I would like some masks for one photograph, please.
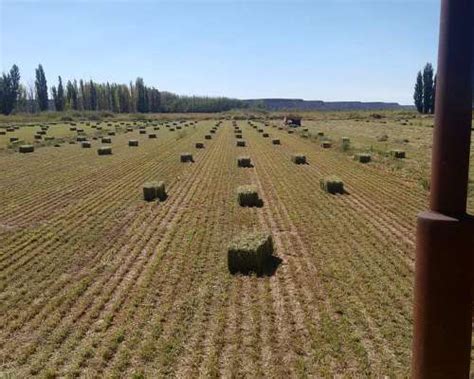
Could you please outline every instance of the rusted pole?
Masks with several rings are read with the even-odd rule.
[[[472,111],[472,61],[474,13],[474,0],[442,0],[437,82],[435,127],[434,134],[431,183],[430,210],[419,215],[417,225],[413,352],[412,363],[412,377],[417,378],[468,378],[470,368],[474,236],[474,223],[472,218],[466,214],[466,209]]]

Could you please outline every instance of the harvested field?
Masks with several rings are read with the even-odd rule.
[[[428,166],[431,140],[430,120],[417,119],[401,127],[393,114],[384,125],[363,112],[358,116],[364,123],[343,112],[336,115],[327,112],[303,119],[310,138],[300,138],[298,131],[289,135],[285,129],[272,128],[271,141],[257,131],[264,124],[254,119],[255,129],[244,120],[235,121],[249,143],[243,148],[237,147],[232,121],[224,120],[209,141],[206,137],[217,119],[200,120],[180,138],[166,126],[156,131],[156,140],[141,134],[137,126],[127,133],[118,131],[108,146],[114,153],[106,157],[97,156],[101,137],[93,126],[80,124],[88,140],[99,138],[93,149],[82,149],[80,144],[68,144],[78,136],[65,124],[50,125],[47,134],[56,138],[51,144],[33,142],[37,127],[24,126],[0,136],[0,158],[2,162],[0,224],[0,354],[3,372],[19,377],[210,377],[214,376],[239,377],[405,377],[409,374],[412,325],[412,295],[414,264],[414,233],[416,214],[427,207],[427,191],[420,182]],[[228,248],[231,241],[245,231],[271,231],[273,250],[271,266],[264,275],[229,273]],[[251,184],[263,202],[264,207],[241,207],[236,198],[236,189],[243,184]],[[144,201],[143,184],[157,179],[166,183],[167,201]],[[345,195],[332,196],[320,189],[320,180],[333,175],[343,179]],[[338,142],[343,136],[351,139],[351,152],[322,148],[317,130]],[[12,135],[34,146],[34,154],[21,154],[8,141]],[[310,164],[297,166],[290,159],[295,152],[303,152]],[[236,163],[240,155],[250,156],[253,169],[241,169]],[[195,164],[181,164],[179,157],[191,148]],[[362,164],[353,157],[370,151],[371,164]],[[389,151],[404,148],[406,159],[393,159]],[[206,149],[194,149],[196,142],[206,139]],[[128,148],[131,138],[139,142],[139,148]],[[389,135],[388,141],[377,141],[381,132]],[[112,128],[103,123],[103,136]],[[411,142],[394,141],[401,135]],[[473,207],[472,191],[468,202]],[[61,148],[53,147],[61,140]]]

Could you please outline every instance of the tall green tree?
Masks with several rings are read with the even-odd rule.
[[[89,84],[90,88],[90,110],[97,110],[98,108],[98,102],[97,89],[95,84],[91,79]]]
[[[55,106],[57,111],[60,112],[64,111],[65,106],[66,104],[66,100],[64,96],[64,91],[63,82],[60,75],[59,77],[58,75],[58,90],[57,101],[54,102],[54,106]]]
[[[435,113],[436,94],[437,82],[437,75],[434,76],[433,93],[433,100],[431,113]]]
[[[419,71],[417,75],[416,83],[415,85],[413,99],[414,97],[414,103],[416,108],[418,112],[422,113],[423,111],[423,79],[421,71]]]
[[[38,105],[40,111],[44,111],[48,109],[48,92],[47,81],[45,76],[44,69],[40,63],[36,71],[36,78],[35,82],[36,94],[36,98]]]
[[[432,113],[434,108],[433,103],[434,97],[433,90],[434,86],[434,82],[433,78],[434,72],[432,65],[428,62],[423,69],[423,113],[427,114],[428,113]]]
[[[17,104],[18,99],[20,92],[20,74],[18,66],[14,64],[10,70],[6,75],[4,72],[0,78],[0,112],[6,115],[10,114],[15,108]]]

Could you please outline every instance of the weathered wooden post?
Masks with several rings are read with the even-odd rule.
[[[430,211],[419,214],[417,228],[416,261],[412,374],[413,378],[469,378],[472,324],[472,299],[474,232],[474,221],[466,212],[467,192],[472,114],[472,93],[474,0],[442,0],[437,83],[435,124],[432,162]]]

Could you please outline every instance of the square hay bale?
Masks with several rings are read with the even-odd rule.
[[[82,142],[81,143],[81,147],[84,148],[91,148],[91,143],[88,141],[84,141]]]
[[[69,130],[72,131],[76,131],[77,128],[75,127],[70,127]]]
[[[303,128],[302,130],[303,132],[307,132],[310,130],[307,128]]]
[[[240,206],[247,207],[257,207],[262,205],[262,201],[259,197],[257,187],[254,185],[242,185],[237,188],[237,199]]]
[[[398,159],[404,159],[406,156],[406,154],[404,150],[400,150],[396,149],[398,150],[391,150],[390,153],[391,156]]]
[[[272,144],[276,145],[280,145],[281,144],[280,139],[273,139],[272,142]]]
[[[254,272],[260,275],[265,272],[266,264],[269,262],[274,250],[272,238],[270,234],[265,232],[248,232],[242,234],[231,241],[228,247],[228,268],[231,274],[239,272],[246,274],[250,272]]]
[[[41,135],[46,135],[46,131],[44,130],[40,130],[36,132],[36,134]]]
[[[291,129],[286,132],[289,134],[293,134],[294,132],[294,130],[291,130]]]
[[[306,156],[304,154],[298,153],[296,154],[292,154],[291,159],[295,164],[306,164],[307,162]]]
[[[77,136],[76,139],[77,142],[82,142],[87,140],[87,137],[85,136]]]
[[[371,155],[366,153],[360,153],[355,155],[354,159],[361,163],[369,163],[371,160]]]
[[[236,139],[242,139],[243,138],[242,134],[237,134],[235,135]]]
[[[137,140],[129,140],[128,142],[128,146],[131,147],[138,147],[139,145],[139,141]]]
[[[262,136],[264,138],[268,138],[269,136],[269,134],[267,133],[263,133]]]
[[[184,163],[189,162],[194,162],[193,157],[191,153],[181,153],[180,156],[180,162]]]
[[[42,135],[36,134],[34,135],[34,139],[39,140],[43,139],[42,138]]]
[[[323,137],[324,136],[324,132],[319,132],[316,134],[320,137]]]
[[[23,145],[19,146],[19,152],[22,153],[29,153],[34,152],[34,146],[32,145]]]
[[[102,137],[101,139],[101,143],[106,143],[108,144],[112,143],[112,139],[109,137]]]
[[[158,136],[154,133],[150,133],[148,136],[149,139],[156,139],[157,137]]]
[[[131,127],[127,127],[126,130],[126,132],[133,132],[133,128]]]
[[[236,142],[236,146],[239,147],[245,147],[246,145],[246,141],[244,140],[239,140]]]
[[[330,148],[332,147],[332,143],[329,141],[324,141],[321,143],[321,147],[327,149],[325,148]]]
[[[19,141],[19,138],[17,137],[10,137],[9,140],[11,143]]]
[[[335,176],[330,176],[320,180],[320,184],[321,188],[322,189],[326,192],[332,194],[344,194],[344,186],[342,180]]]
[[[0,130],[0,135],[6,135],[6,131],[4,130]]]
[[[112,149],[111,147],[103,146],[98,148],[98,155],[111,155],[112,153]]]
[[[380,142],[384,142],[388,141],[389,136],[387,134],[384,134],[377,136],[377,141]]]
[[[211,140],[212,138],[212,136],[210,135],[205,135],[205,139],[207,140]]]
[[[247,167],[252,167],[252,165],[251,158],[248,156],[242,156],[237,158],[237,163],[238,167],[244,167],[249,168]]]
[[[211,134],[215,134],[217,132],[213,129],[211,129],[210,132]]]
[[[139,134],[146,134],[147,133],[146,130],[139,130]]]
[[[175,130],[175,128],[169,128],[169,131],[174,132]]]
[[[258,131],[258,133],[263,133],[264,131],[264,130],[260,128],[256,131]]]
[[[166,190],[165,187],[165,183],[162,181],[154,181],[152,182],[148,182],[143,185],[143,196],[145,201],[153,201],[156,199],[162,201],[166,200],[167,196]]]
[[[156,126],[153,128],[153,130],[158,131],[160,130],[160,127]]]
[[[346,143],[350,143],[350,138],[348,137],[343,137],[342,136],[341,141],[343,144]]]
[[[203,149],[204,147],[204,143],[200,142],[197,142],[195,145],[196,148],[199,149]]]

